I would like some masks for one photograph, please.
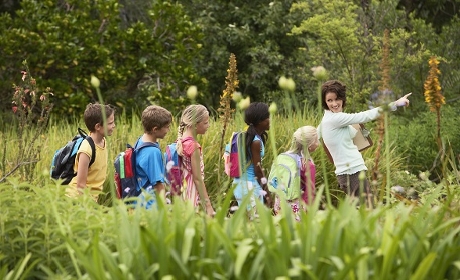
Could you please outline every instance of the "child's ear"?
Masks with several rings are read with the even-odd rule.
[[[103,128],[102,124],[99,123],[96,123],[95,127],[94,125],[94,131],[96,131],[101,128]]]

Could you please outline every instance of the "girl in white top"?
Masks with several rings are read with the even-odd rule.
[[[336,169],[335,172],[340,188],[349,195],[358,197],[360,185],[359,175],[361,171],[367,170],[362,156],[357,147],[352,141],[357,132],[351,125],[369,122],[378,118],[382,110],[380,107],[357,113],[344,113],[343,110],[346,104],[346,86],[339,81],[335,80],[324,82],[321,89],[322,99],[322,105],[325,110],[323,118],[318,128],[319,137],[322,138],[332,157]],[[394,111],[399,106],[408,106],[410,101],[406,98],[412,93],[410,93],[394,102],[390,103],[390,108]],[[372,205],[370,186],[368,180],[364,179],[363,185],[368,205]]]

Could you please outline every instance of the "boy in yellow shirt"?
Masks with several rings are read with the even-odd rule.
[[[95,158],[94,163],[90,166],[92,151],[90,144],[86,139],[83,141],[77,153],[74,166],[74,171],[77,175],[73,177],[66,191],[69,197],[76,197],[84,192],[85,188],[89,188],[90,193],[96,202],[98,196],[101,192],[107,176],[108,151],[106,143],[106,137],[111,135],[115,127],[114,115],[115,111],[113,107],[97,103],[87,105],[84,114],[84,120],[90,136],[95,144]],[[103,111],[103,107],[105,111],[107,135],[104,128]]]

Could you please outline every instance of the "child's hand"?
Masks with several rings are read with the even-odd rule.
[[[214,209],[213,209],[212,205],[207,205],[206,207],[206,211],[207,215],[211,216],[209,217],[214,217],[215,213]]]

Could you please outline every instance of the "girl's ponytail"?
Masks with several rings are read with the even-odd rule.
[[[178,130],[178,136],[176,142],[176,149],[178,153],[178,154],[182,156],[183,154],[182,138],[185,126],[186,126],[184,122],[181,121]]]

